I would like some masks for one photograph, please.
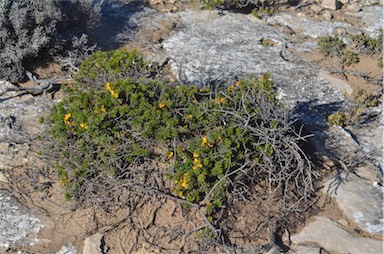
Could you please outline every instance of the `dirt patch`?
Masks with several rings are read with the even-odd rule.
[[[381,94],[382,68],[378,64],[378,60],[376,55],[370,55],[358,54],[359,62],[349,66],[345,66],[343,70],[337,63],[337,59],[335,58],[325,56],[321,53],[317,51],[312,52],[301,52],[300,57],[322,67],[330,72],[333,77],[343,80],[350,85],[353,90],[352,94],[344,93],[348,98],[354,101],[358,102],[357,93],[360,89],[364,91],[371,94]],[[380,100],[382,103],[382,96]]]

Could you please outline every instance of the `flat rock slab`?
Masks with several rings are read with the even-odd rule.
[[[33,245],[39,241],[30,236],[34,233],[37,233],[43,225],[38,217],[34,216],[28,209],[21,204],[6,191],[0,189],[0,253],[2,253],[11,247],[27,245]]]
[[[341,228],[340,228],[338,224],[325,217],[315,217],[313,222],[309,224],[299,233],[291,237],[292,242],[297,246],[292,247],[293,249],[300,245],[307,246],[314,245],[319,246],[332,253],[347,253],[351,254],[374,253],[383,253],[383,242],[381,241],[368,238],[354,237],[349,233]]]
[[[173,70],[180,80],[199,84],[211,81],[223,81],[228,82],[245,77],[250,74],[257,75],[267,72],[271,73],[280,90],[280,98],[288,106],[293,107],[301,102],[309,107],[308,102],[313,104],[340,105],[345,99],[342,93],[328,81],[318,77],[318,68],[294,54],[290,49],[295,47],[286,29],[281,23],[294,17],[289,15],[282,20],[276,19],[271,25],[258,20],[251,15],[240,14],[225,12],[221,14],[214,11],[185,11],[179,13],[180,19],[180,24],[163,44],[169,58]],[[325,117],[317,112],[313,112],[318,121],[320,115],[322,123],[326,122]],[[333,29],[325,26],[323,31],[324,35]],[[269,41],[271,46],[265,46],[262,41]],[[328,114],[322,106],[322,114]],[[322,29],[310,28],[314,31]]]
[[[347,176],[341,176],[342,182],[338,183],[337,181],[332,179],[327,182],[324,190],[329,192],[336,200],[340,208],[348,218],[356,223],[359,228],[371,234],[382,236],[383,232],[383,188],[378,186],[374,186],[367,181],[360,178],[352,173]]]
[[[0,97],[0,142],[13,143],[17,143],[17,144],[29,142],[31,135],[41,134],[42,130],[42,126],[39,123],[39,117],[47,115],[52,105],[52,101],[43,96],[35,97],[29,94],[20,95],[24,92],[8,92]],[[8,88],[12,86],[10,83],[4,81],[0,81],[0,94]]]

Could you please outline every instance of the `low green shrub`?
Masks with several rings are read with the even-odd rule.
[[[98,51],[93,54],[84,61],[79,68],[79,70],[74,78],[78,85],[88,86],[83,88],[88,88],[91,86],[95,89],[100,89],[100,83],[112,82],[121,79],[129,78],[133,80],[148,78],[153,74],[156,68],[153,63],[146,62],[138,51],[123,49],[124,50],[107,51],[109,52]]]
[[[296,143],[303,138],[296,133],[284,110],[277,103],[274,85],[269,74],[265,74],[258,77],[251,77],[226,86],[171,85],[157,80],[150,80],[125,78],[103,83],[97,82],[75,84],[68,92],[68,96],[54,107],[48,120],[51,125],[52,145],[49,153],[56,159],[59,178],[61,183],[66,189],[66,199],[74,198],[84,205],[95,203],[109,207],[113,205],[123,205],[131,192],[138,196],[148,192],[168,193],[188,203],[206,207],[208,220],[213,220],[213,211],[223,206],[228,195],[245,195],[254,184],[265,181],[281,191],[270,193],[286,193],[283,188],[289,188],[289,192],[295,190],[300,201],[311,186],[311,177],[310,164]],[[133,52],[98,52],[81,66],[81,70],[90,69],[89,75],[83,72],[80,80],[91,80],[97,70],[112,70],[118,76],[133,67],[130,60],[125,62],[126,54],[137,55]],[[111,60],[111,56],[121,56],[120,67]],[[146,67],[146,63],[138,61],[134,64]],[[279,163],[280,158],[285,158],[283,162]],[[295,183],[300,178],[300,184]],[[293,185],[287,186],[290,181]]]
[[[342,39],[337,36],[333,37],[329,35],[325,35],[320,38],[318,44],[319,50],[323,53],[328,56],[334,57],[338,59],[339,64],[341,64],[341,67],[348,66],[355,63],[358,63],[359,61],[358,55],[349,50],[348,50],[346,45],[342,40]]]
[[[379,95],[376,94],[376,95],[371,92],[367,91],[363,89],[360,89],[353,93],[354,98],[361,106],[366,107],[375,107],[379,105]]]
[[[338,111],[328,116],[328,124],[331,126],[338,126],[342,127],[346,126],[349,120],[349,116],[343,112]]]

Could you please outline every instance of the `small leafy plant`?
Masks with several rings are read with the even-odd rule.
[[[343,112],[338,111],[328,116],[328,124],[331,126],[338,126],[342,127],[346,126],[349,120],[349,116]]]
[[[359,89],[358,91],[353,94],[355,99],[361,106],[366,107],[375,107],[379,105],[379,100],[378,98],[379,96],[372,93],[363,89]]]
[[[359,61],[358,55],[349,50],[348,50],[346,45],[342,40],[342,39],[337,36],[333,37],[329,35],[324,35],[326,36],[321,37],[318,43],[319,48],[320,52],[324,53],[325,55],[337,58],[339,63],[340,63],[342,68],[344,68],[344,66],[348,66],[355,63],[358,63]]]
[[[264,16],[271,16],[275,12],[273,8],[263,7],[265,8],[261,7],[259,8],[255,8],[252,10],[252,14],[255,18],[260,19]]]

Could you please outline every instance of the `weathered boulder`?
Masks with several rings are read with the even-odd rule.
[[[14,198],[13,198],[9,192],[0,189],[0,253],[4,253],[8,249],[12,247],[16,247],[24,245],[32,245],[38,241],[34,236],[43,226],[43,224],[39,218],[31,213],[26,207],[21,204]]]
[[[36,135],[42,132],[41,126],[39,123],[39,117],[48,114],[51,107],[52,103],[49,99],[43,96],[39,97],[33,97],[32,95],[21,92],[8,92],[0,96],[0,142],[13,143],[20,144],[29,142],[32,135]],[[12,85],[4,81],[0,81],[0,94],[6,90],[6,88]]]
[[[334,198],[346,217],[355,222],[360,229],[374,235],[382,236],[383,232],[383,193],[384,189],[378,186],[375,186],[353,174],[349,174],[348,176],[340,175],[339,178],[329,180],[326,184],[324,190]]]
[[[86,238],[84,242],[83,253],[92,254],[100,254],[104,253],[102,245],[103,235],[98,233],[99,234],[96,234]]]
[[[325,217],[315,217],[313,222],[309,224],[297,234],[291,237],[292,242],[297,246],[303,245],[306,246],[312,244],[316,246],[320,246],[331,253],[348,253],[352,254],[371,253],[382,253],[383,250],[382,241],[375,240],[370,238],[354,237],[349,233],[343,229],[336,223]],[[293,246],[293,248],[301,248]]]
[[[338,0],[323,0],[321,4],[322,7],[327,9],[334,10],[338,10],[340,8],[340,4],[339,4]]]

